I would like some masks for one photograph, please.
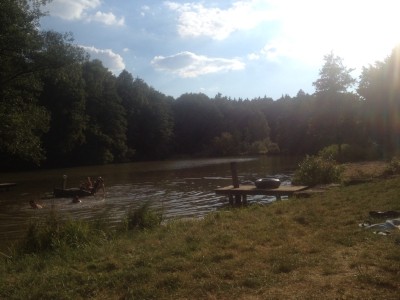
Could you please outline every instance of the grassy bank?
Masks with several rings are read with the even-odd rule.
[[[374,224],[385,220],[370,219],[368,212],[372,210],[400,210],[400,177],[361,184],[334,188],[322,194],[316,194],[310,198],[276,202],[268,206],[256,205],[213,213],[202,220],[177,221],[148,230],[132,230],[112,234],[98,228],[94,231],[95,239],[72,247],[65,246],[37,253],[11,253],[12,257],[0,256],[0,299],[240,299],[398,299],[400,287],[400,230],[384,236],[359,227],[359,223],[369,220]]]

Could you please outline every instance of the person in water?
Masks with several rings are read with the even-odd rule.
[[[89,177],[87,177],[87,181],[85,182],[81,182],[80,187],[80,189],[86,191],[90,192],[91,195],[95,195],[98,191],[98,190],[102,189],[104,198],[105,196],[105,190],[104,179],[103,181],[102,177],[98,177],[97,179],[92,182],[91,178]]]
[[[101,188],[103,192],[103,196],[105,197],[105,190],[104,179],[103,181],[102,177],[98,177],[95,181],[92,190],[91,190],[93,195],[95,195],[100,188]]]
[[[80,188],[84,190],[91,191],[93,188],[93,184],[91,178],[92,177],[87,177],[87,180],[85,182],[81,182],[80,187]]]
[[[35,209],[39,209],[43,208],[43,206],[37,203],[33,200],[31,200],[29,201],[31,208]]]
[[[78,195],[75,195],[72,200],[72,203],[79,203],[82,201],[80,200]]]

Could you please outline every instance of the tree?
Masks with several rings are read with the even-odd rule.
[[[145,159],[159,159],[167,157],[170,153],[171,149],[173,134],[173,120],[171,108],[172,98],[167,97],[161,93],[148,86],[142,79],[138,78],[134,80],[132,75],[125,70],[117,77],[117,90],[127,114],[127,142],[132,157],[133,152],[136,158]]]
[[[213,153],[216,155],[228,156],[229,155],[238,155],[240,152],[239,143],[237,142],[232,134],[228,132],[222,132],[220,136],[214,137],[212,145],[213,149]]]
[[[83,69],[83,77],[85,81],[86,91],[86,114],[88,118],[88,124],[85,133],[86,141],[79,151],[81,159],[85,159],[84,163],[101,164],[122,161],[125,159],[127,150],[126,139],[126,112],[117,93],[116,84],[116,78],[102,64],[100,60],[94,60],[84,64]]]
[[[210,151],[209,147],[212,143],[213,138],[221,134],[220,130],[222,117],[214,101],[211,101],[206,95],[199,93],[201,94],[185,94],[180,96],[173,104],[173,111],[175,123],[175,142],[176,146],[175,150],[180,154],[197,154],[206,151]]]
[[[332,52],[324,57],[325,62],[319,73],[320,77],[313,84],[316,89],[315,95],[318,102],[317,110],[310,124],[311,135],[316,137],[315,144],[319,144],[321,148],[334,143],[338,145],[339,158],[341,154],[341,147],[343,143],[354,138],[359,131],[355,129],[356,120],[352,111],[348,112],[348,108],[356,106],[352,103],[360,100],[355,94],[348,92],[348,88],[352,87],[356,81],[350,74],[353,70],[344,66],[342,59]]]
[[[38,164],[46,157],[41,142],[41,137],[48,129],[49,116],[45,108],[39,105],[37,101],[42,85],[38,73],[45,68],[43,61],[39,59],[45,51],[43,47],[43,38],[38,29],[38,21],[41,15],[40,6],[44,1],[2,0],[0,4],[0,154],[3,163],[17,160],[21,160]]]
[[[68,66],[54,72],[46,72],[43,77],[44,84],[42,93],[40,97],[40,103],[45,106],[51,115],[50,126],[49,132],[43,136],[43,141],[47,154],[47,164],[58,165],[62,165],[66,162],[73,163],[75,159],[74,152],[86,141],[85,132],[87,126],[88,120],[85,109],[86,100],[85,93],[85,83],[82,74],[82,65],[78,63]]]
[[[400,45],[391,51],[393,52],[382,62],[376,62],[375,64],[363,69],[359,86],[357,91],[365,100],[365,113],[368,119],[368,130],[370,137],[382,147],[383,155],[389,157],[397,153],[400,149],[400,120],[399,122],[400,111]]]
[[[349,74],[355,69],[350,69],[344,66],[342,58],[335,56],[332,51],[330,54],[324,56],[325,63],[319,73],[320,78],[313,82],[313,85],[316,89],[316,93],[326,93],[337,96],[337,94],[347,92],[348,88],[352,87],[357,81]]]
[[[128,146],[127,155],[127,159],[132,159],[136,153],[136,144],[135,133],[134,135],[136,124],[138,121],[137,115],[138,115],[141,100],[136,97],[136,89],[134,85],[134,80],[132,74],[125,70],[123,70],[117,78],[116,84],[117,92],[121,100],[121,103],[124,108],[126,113],[127,125],[127,148]]]
[[[43,86],[40,98],[40,104],[44,106],[50,114],[51,118],[49,132],[43,136],[43,140],[44,146],[47,152],[47,164],[58,165],[63,165],[66,161],[72,164],[76,158],[72,154],[77,148],[85,142],[85,130],[87,123],[87,118],[85,112],[85,84],[82,73],[82,65],[88,58],[83,49],[72,44],[72,37],[69,33],[64,35],[50,31],[44,33],[44,51],[42,59],[56,66],[60,67],[47,69],[41,72],[41,79]]]

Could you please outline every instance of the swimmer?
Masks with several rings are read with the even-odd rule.
[[[103,181],[102,177],[98,177],[95,181],[92,191],[92,194],[95,195],[100,188],[103,190],[103,195],[105,198],[106,193],[105,190],[104,179]]]
[[[37,204],[34,200],[30,200],[29,202],[31,207],[34,209],[39,209],[44,208],[39,204]]]
[[[82,201],[80,200],[78,195],[75,195],[73,199],[72,198],[72,203],[79,203]]]
[[[93,188],[93,184],[91,178],[92,177],[87,177],[86,181],[81,181],[80,184],[80,188],[84,190],[91,191]]]

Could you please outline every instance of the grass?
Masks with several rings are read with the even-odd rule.
[[[335,188],[308,198],[277,202],[267,206],[256,205],[215,212],[200,220],[175,220],[165,225],[142,229],[127,230],[112,234],[97,235],[95,242],[88,241],[86,233],[93,229],[84,227],[84,238],[78,247],[60,247],[54,250],[9,253],[12,258],[0,257],[0,299],[241,299],[397,299],[400,286],[400,231],[387,236],[375,235],[371,231],[360,228],[358,224],[368,219],[370,210],[400,210],[400,178],[394,178]],[[374,223],[382,221],[370,219]]]

